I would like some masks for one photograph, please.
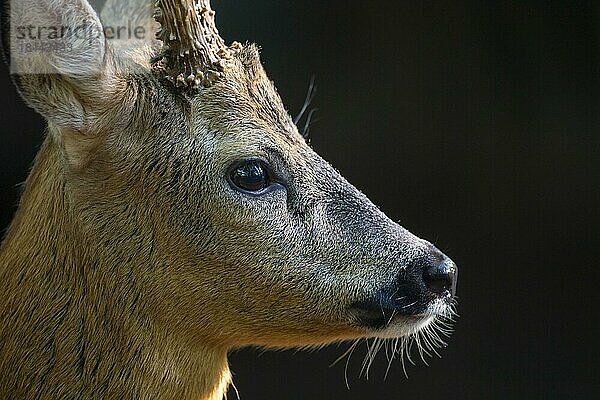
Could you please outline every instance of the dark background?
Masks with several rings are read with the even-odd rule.
[[[358,377],[365,348],[356,350],[348,371],[350,390],[345,386],[344,363],[327,367],[348,347],[344,345],[313,352],[278,352],[242,351],[232,355],[231,364],[242,400],[271,399],[592,399],[600,397],[599,265],[600,181],[600,10],[597,2],[479,2],[325,1],[235,1],[213,1],[222,35],[228,41],[254,41],[263,46],[263,63],[294,116],[301,107],[311,76],[315,76],[319,91],[313,105],[319,109],[312,127],[312,146],[395,220],[417,234],[432,241],[459,264],[460,319],[442,358],[408,367],[408,380],[397,361],[384,381],[386,357],[380,353],[368,380]],[[6,227],[16,207],[22,182],[42,140],[43,120],[19,101],[4,65],[0,74],[0,127],[0,228]]]

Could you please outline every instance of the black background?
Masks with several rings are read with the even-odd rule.
[[[454,259],[460,267],[459,291],[461,316],[443,357],[408,367],[408,380],[404,377],[400,363],[395,363],[385,381],[386,356],[380,353],[368,379],[358,377],[365,348],[356,350],[348,369],[349,390],[345,387],[344,364],[328,367],[348,346],[335,346],[315,352],[263,352],[249,349],[231,355],[233,377],[242,399],[600,399],[598,330],[600,164],[600,11],[597,2],[483,2],[319,1],[213,1],[221,33],[226,40],[253,41],[263,46],[263,63],[293,115],[301,108],[310,78],[314,75],[319,89],[313,105],[319,109],[312,128],[312,146],[387,213],[415,233],[430,240]],[[0,124],[0,227],[6,227],[16,207],[22,182],[42,140],[44,121],[19,100],[4,65],[0,74]]]

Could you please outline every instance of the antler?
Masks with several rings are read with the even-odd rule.
[[[224,41],[220,36],[215,24],[215,13],[210,7],[210,0],[157,0],[156,4],[157,8],[154,17],[161,24],[161,28],[155,36],[164,43],[162,54],[157,60],[157,68],[163,72],[167,78],[178,87],[197,88],[201,85],[206,87],[210,86],[221,77],[225,69],[226,63],[232,56],[232,52],[240,49],[241,45],[235,41],[230,48],[226,46]]]

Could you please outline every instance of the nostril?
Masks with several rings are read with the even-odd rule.
[[[457,271],[457,267],[451,260],[446,258],[440,263],[432,263],[426,266],[423,270],[423,278],[426,285],[429,290],[437,295],[442,295],[446,292],[453,296],[455,295],[456,291]]]

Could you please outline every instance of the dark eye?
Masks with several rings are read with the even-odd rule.
[[[234,186],[244,191],[256,194],[261,192],[270,186],[271,184],[270,176],[266,167],[263,162],[256,160],[250,160],[237,165],[230,173],[229,177]]]

